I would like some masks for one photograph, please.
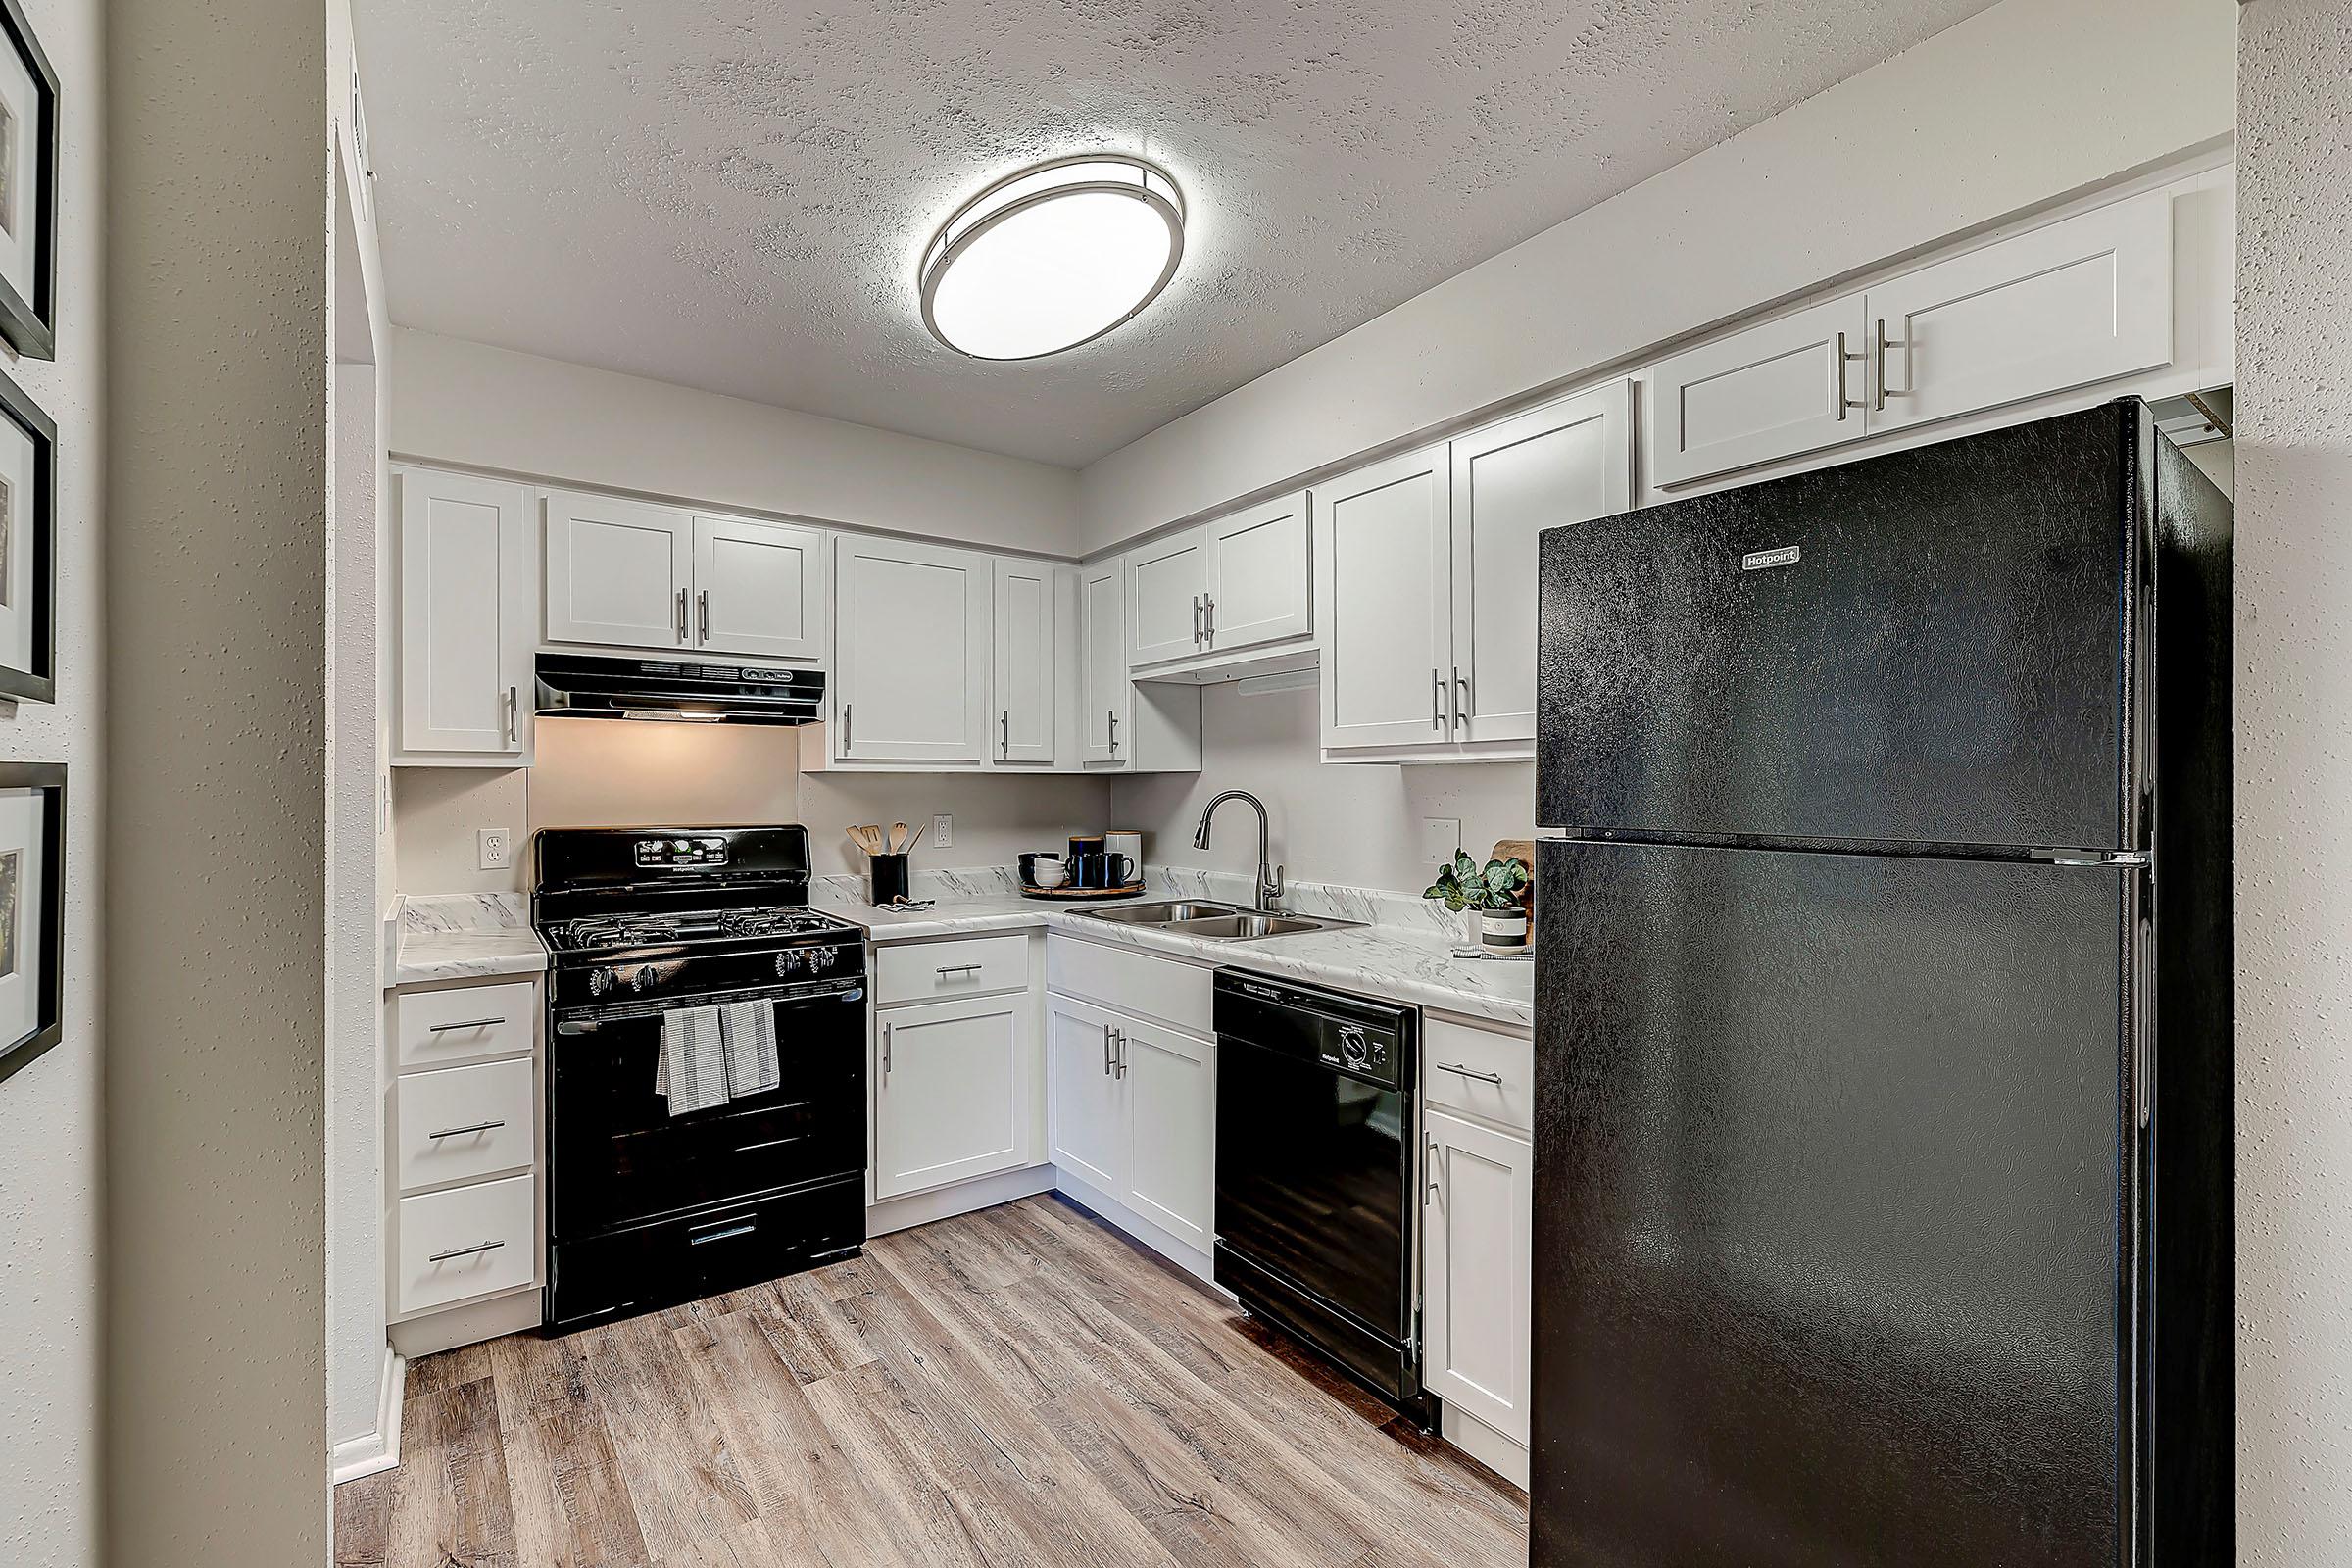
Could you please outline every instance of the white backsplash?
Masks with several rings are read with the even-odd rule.
[[[1282,906],[1292,912],[1453,938],[1459,934],[1461,921],[1439,905],[1411,894],[1328,883],[1298,881],[1286,884]],[[1020,890],[1012,867],[977,866],[947,869],[916,868],[909,874],[912,898],[947,904],[1018,897]],[[1253,877],[1247,873],[1148,866],[1143,877],[1148,893],[1158,897],[1202,899],[1247,906],[1254,901]],[[823,874],[812,883],[812,903],[838,907],[869,905],[864,876],[858,874]]]

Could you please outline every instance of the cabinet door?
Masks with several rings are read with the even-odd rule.
[[[1858,439],[1867,432],[1862,406],[1866,321],[1863,296],[1854,293],[1744,330],[1664,360],[1652,371],[1651,479],[1662,487]]]
[[[1080,687],[1080,761],[1093,764],[1124,764],[1129,757],[1123,746],[1128,736],[1132,698],[1125,628],[1125,561],[1121,558],[1081,567],[1079,616],[1083,643]]]
[[[1203,618],[1206,650],[1219,653],[1311,634],[1308,497],[1303,491],[1211,523],[1205,527],[1207,577]]]
[[[969,552],[903,542],[844,538],[836,540],[837,622],[833,757],[846,759],[907,761],[954,760],[980,762],[992,752],[988,715],[990,558]]]
[[[519,759],[524,754],[531,702],[530,490],[519,484],[405,466],[400,469],[400,751]]]
[[[1124,1016],[1113,1016],[1115,1078],[1124,1079],[1127,1132],[1124,1198],[1136,1211],[1201,1252],[1209,1251],[1214,1234],[1215,1136],[1215,1048],[1209,1041]]]
[[[1195,657],[1205,648],[1205,600],[1208,579],[1206,536],[1200,529],[1195,529],[1136,548],[1127,557],[1129,591],[1127,612],[1129,665],[1136,667]]]
[[[1112,1195],[1119,1194],[1124,1170],[1123,1147],[1126,1131],[1120,1116],[1126,1100],[1114,1067],[1113,1015],[1102,1008],[1050,992],[1046,999],[1046,1051],[1049,1102],[1049,1155],[1056,1167]]]
[[[694,521],[689,514],[627,500],[553,490],[546,495],[547,639],[551,641],[602,644],[672,651],[691,643],[689,590],[694,562]]]
[[[874,1164],[876,1198],[890,1198],[1028,1164],[1030,1107],[1034,1093],[1022,1022],[1031,1002],[1025,993],[883,1009],[878,1016]]]
[[[1457,1407],[1523,1446],[1529,1442],[1533,1144],[1434,1111],[1426,1115],[1424,1262],[1424,1378],[1428,1387]]]
[[[693,521],[695,646],[709,651],[800,660],[822,659],[825,622],[823,534],[813,529],[794,525],[698,514]]]
[[[1541,530],[1625,512],[1632,505],[1631,383],[1620,382],[1472,433],[1451,442],[1452,668],[1455,737],[1467,742],[1533,741],[1536,735],[1537,541]]]
[[[1876,360],[1868,420],[1874,434],[2165,366],[2172,361],[2172,202],[2160,191],[2060,221],[1898,277],[1868,290],[1867,309]]]
[[[1052,763],[1054,760],[1054,571],[1047,563],[999,559],[993,563],[994,591],[991,672],[994,723],[992,758],[1001,762]]]
[[[1450,603],[1449,490],[1445,444],[1372,465],[1312,491],[1316,598],[1322,608],[1322,744],[1327,748],[1450,745]]]

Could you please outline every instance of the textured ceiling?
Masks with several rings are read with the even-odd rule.
[[[909,0],[825,8],[730,0],[359,0],[390,309],[397,323],[1054,463],[1087,463],[1482,260],[1984,8],[1989,0],[1914,0],[1896,8],[1829,0],[1479,0],[1449,7],[1406,0]],[[1150,154],[1182,182],[1193,215],[1185,262],[1167,291],[1137,320],[1082,349],[1040,363],[982,365],[938,346],[920,326],[912,283],[920,248],[953,205],[1001,172],[1036,159],[1104,147]]]

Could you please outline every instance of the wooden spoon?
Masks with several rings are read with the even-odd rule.
[[[890,849],[893,854],[902,853],[906,850],[909,842],[907,826],[903,820],[892,824],[891,832]]]

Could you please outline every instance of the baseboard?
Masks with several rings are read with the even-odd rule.
[[[507,1295],[411,1318],[392,1325],[388,1332],[394,1348],[409,1359],[539,1327],[543,1320],[541,1290],[534,1286]]]
[[[1441,1436],[1445,1441],[1480,1462],[1524,1492],[1528,1488],[1530,1464],[1529,1450],[1471,1415],[1462,1412],[1452,1403],[1444,1404],[1441,1415]]]
[[[401,1411],[405,1386],[406,1359],[387,1343],[382,1351],[375,1426],[372,1431],[336,1443],[329,1451],[331,1482],[339,1484],[398,1466]]]
[[[866,1210],[866,1236],[870,1239],[1054,1190],[1056,1171],[1049,1164],[984,1177],[869,1205]]]
[[[1089,1183],[1066,1172],[1058,1172],[1055,1189],[1113,1226],[1213,1287],[1213,1259]]]

